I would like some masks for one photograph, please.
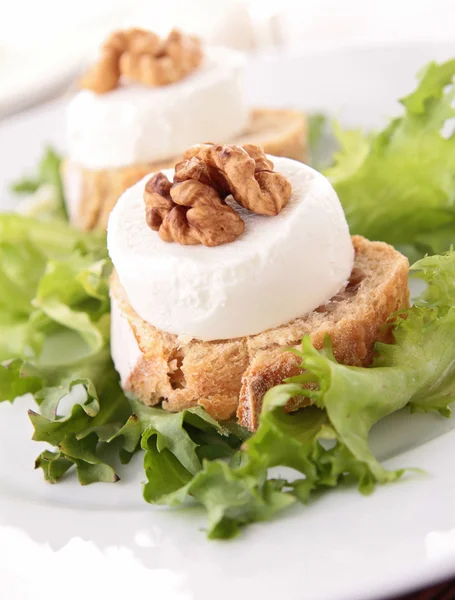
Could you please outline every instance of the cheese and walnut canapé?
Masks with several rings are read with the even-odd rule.
[[[174,170],[155,174],[134,186],[123,195],[111,216],[108,229],[108,247],[119,279],[133,308],[142,319],[163,331],[184,337],[207,341],[254,335],[287,322],[317,308],[345,286],[353,267],[354,253],[346,221],[337,197],[327,180],[306,165],[288,159],[267,157],[255,146],[233,146],[203,145],[189,150]]]
[[[207,144],[190,148],[175,169],[149,175],[122,195],[111,216],[108,229],[108,247],[116,270],[111,279],[112,317],[111,350],[124,389],[148,405],[161,403],[164,410],[177,411],[200,404],[215,418],[223,421],[237,414],[240,423],[252,430],[256,428],[264,394],[271,387],[300,371],[299,358],[285,348],[299,345],[302,337],[308,333],[316,347],[321,347],[325,336],[330,334],[337,359],[348,364],[365,365],[370,363],[376,339],[387,340],[390,332],[383,326],[392,311],[408,305],[407,260],[388,245],[351,236],[339,201],[328,180],[304,164],[287,159],[267,156],[257,147]],[[288,408],[295,409],[302,405],[301,399]]]
[[[389,245],[351,236],[338,197],[327,179],[306,165],[293,160],[266,156],[258,147],[207,144],[190,148],[174,168],[150,175],[124,193],[109,218],[108,247],[115,269],[111,279],[112,317],[111,352],[125,390],[149,405],[161,404],[165,410],[176,411],[199,405],[218,421],[236,416],[241,424],[255,431],[266,391],[301,370],[299,357],[285,348],[299,347],[303,335],[310,335],[313,344],[320,349],[327,335],[331,336],[335,357],[342,363],[362,366],[371,363],[376,340],[390,341],[390,329],[384,326],[391,313],[408,305],[408,260]],[[309,401],[302,397],[293,400],[288,409],[295,410]]]

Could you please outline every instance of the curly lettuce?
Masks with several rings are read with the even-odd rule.
[[[0,299],[0,400],[12,400],[27,393],[33,393],[41,412],[29,412],[34,428],[34,440],[47,442],[58,449],[58,453],[44,452],[37,461],[50,481],[54,481],[75,463],[81,484],[97,480],[113,481],[116,477],[113,469],[98,457],[98,444],[117,431],[131,414],[131,408],[120,387],[109,352],[109,310],[108,277],[111,268],[107,255],[104,234],[80,232],[59,221],[41,221],[12,214],[2,214],[0,218],[0,280],[2,292]],[[60,403],[73,392],[79,392],[69,415],[65,416],[58,414]]]
[[[335,188],[342,203],[352,234],[360,234],[370,239],[385,241],[401,248],[411,256],[429,252],[442,252],[448,249],[455,240],[455,135],[448,130],[455,113],[452,103],[455,96],[453,80],[455,73],[455,59],[439,64],[432,62],[421,73],[418,85],[414,92],[402,99],[403,115],[391,121],[384,130],[369,136],[359,131],[344,131],[338,126],[335,132],[341,148],[335,155],[333,166],[325,171]]]
[[[61,167],[62,158],[55,149],[49,146],[45,150],[43,155],[39,162],[36,174],[31,176],[25,176],[12,184],[11,189],[15,194],[19,195],[23,198],[18,205],[17,211],[26,216],[41,218],[51,218],[67,221],[67,214],[60,171]]]

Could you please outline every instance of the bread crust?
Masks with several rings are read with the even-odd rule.
[[[145,163],[112,169],[96,170],[86,169],[68,159],[62,163],[62,177],[64,184],[72,174],[77,175],[80,201],[76,210],[70,211],[73,224],[83,230],[98,229],[106,229],[110,212],[123,192],[151,172],[174,167],[180,157],[174,157],[168,160],[152,163]],[[302,161],[307,158],[306,141],[306,119],[302,113],[292,110],[266,109],[255,109],[251,112],[249,123],[244,133],[230,142],[237,144],[253,143],[262,146],[265,152],[277,156],[282,156]]]
[[[257,428],[263,398],[267,390],[287,378],[300,372],[298,356],[283,349],[291,347],[299,347],[303,336],[309,334],[315,347],[321,348],[326,335],[331,335],[335,357],[340,363],[365,367],[372,361],[375,341],[392,342],[390,328],[383,328],[392,312],[409,306],[408,271],[408,260],[391,246],[381,242],[371,242],[359,236],[353,236],[356,279],[361,273],[361,282],[356,281],[324,306],[303,317],[281,326],[256,335],[236,339],[206,342],[185,339],[162,331],[143,321],[131,307],[115,271],[111,279],[111,294],[121,313],[127,320],[142,354],[124,384],[125,389],[133,394],[146,404],[154,405],[160,402],[165,410],[178,411],[191,406],[202,405],[216,420],[226,420],[236,414],[240,424],[253,431]],[[307,402],[301,399],[292,401],[287,409],[294,410]]]
[[[307,136],[307,120],[304,114],[296,110],[284,109],[253,109],[250,114],[250,121],[244,133],[234,139],[233,143],[240,145],[249,143],[261,146],[266,154],[284,157],[304,162],[308,159]]]

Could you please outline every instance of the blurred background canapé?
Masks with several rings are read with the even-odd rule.
[[[227,46],[253,53],[280,51],[290,52],[326,48],[342,45],[371,45],[394,42],[451,42],[454,36],[455,4],[450,0],[385,0],[381,3],[356,0],[218,0],[169,0],[165,2],[154,0],[80,0],[76,3],[54,0],[16,0],[2,7],[0,23],[0,118],[53,95],[65,88],[81,68],[95,53],[100,43],[112,29],[139,25],[162,34],[174,26],[198,34],[208,43]]]

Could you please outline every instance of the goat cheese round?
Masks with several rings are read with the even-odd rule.
[[[354,252],[345,215],[335,191],[325,177],[306,165],[286,158],[270,157],[275,166],[275,171],[283,173],[292,184],[292,194],[289,202],[279,215],[271,217],[259,216],[233,204],[246,223],[245,232],[234,242],[214,247],[184,245],[164,242],[146,223],[143,193],[148,176],[124,193],[111,214],[108,229],[108,246],[110,255],[132,307],[143,320],[164,331],[205,341],[253,335],[286,323],[310,312],[327,301],[346,285],[353,267]],[[173,170],[165,170],[165,174],[172,180]]]
[[[137,83],[127,82],[111,92],[100,94],[87,90],[80,90],[67,106],[66,118],[68,154],[70,159],[84,168],[91,169],[109,169],[140,163],[160,161],[183,153],[186,148],[202,141],[226,142],[242,132],[248,120],[248,111],[243,99],[240,83],[241,55],[231,50],[213,48],[208,50],[203,65],[196,71],[180,81],[173,84],[152,88]]]

